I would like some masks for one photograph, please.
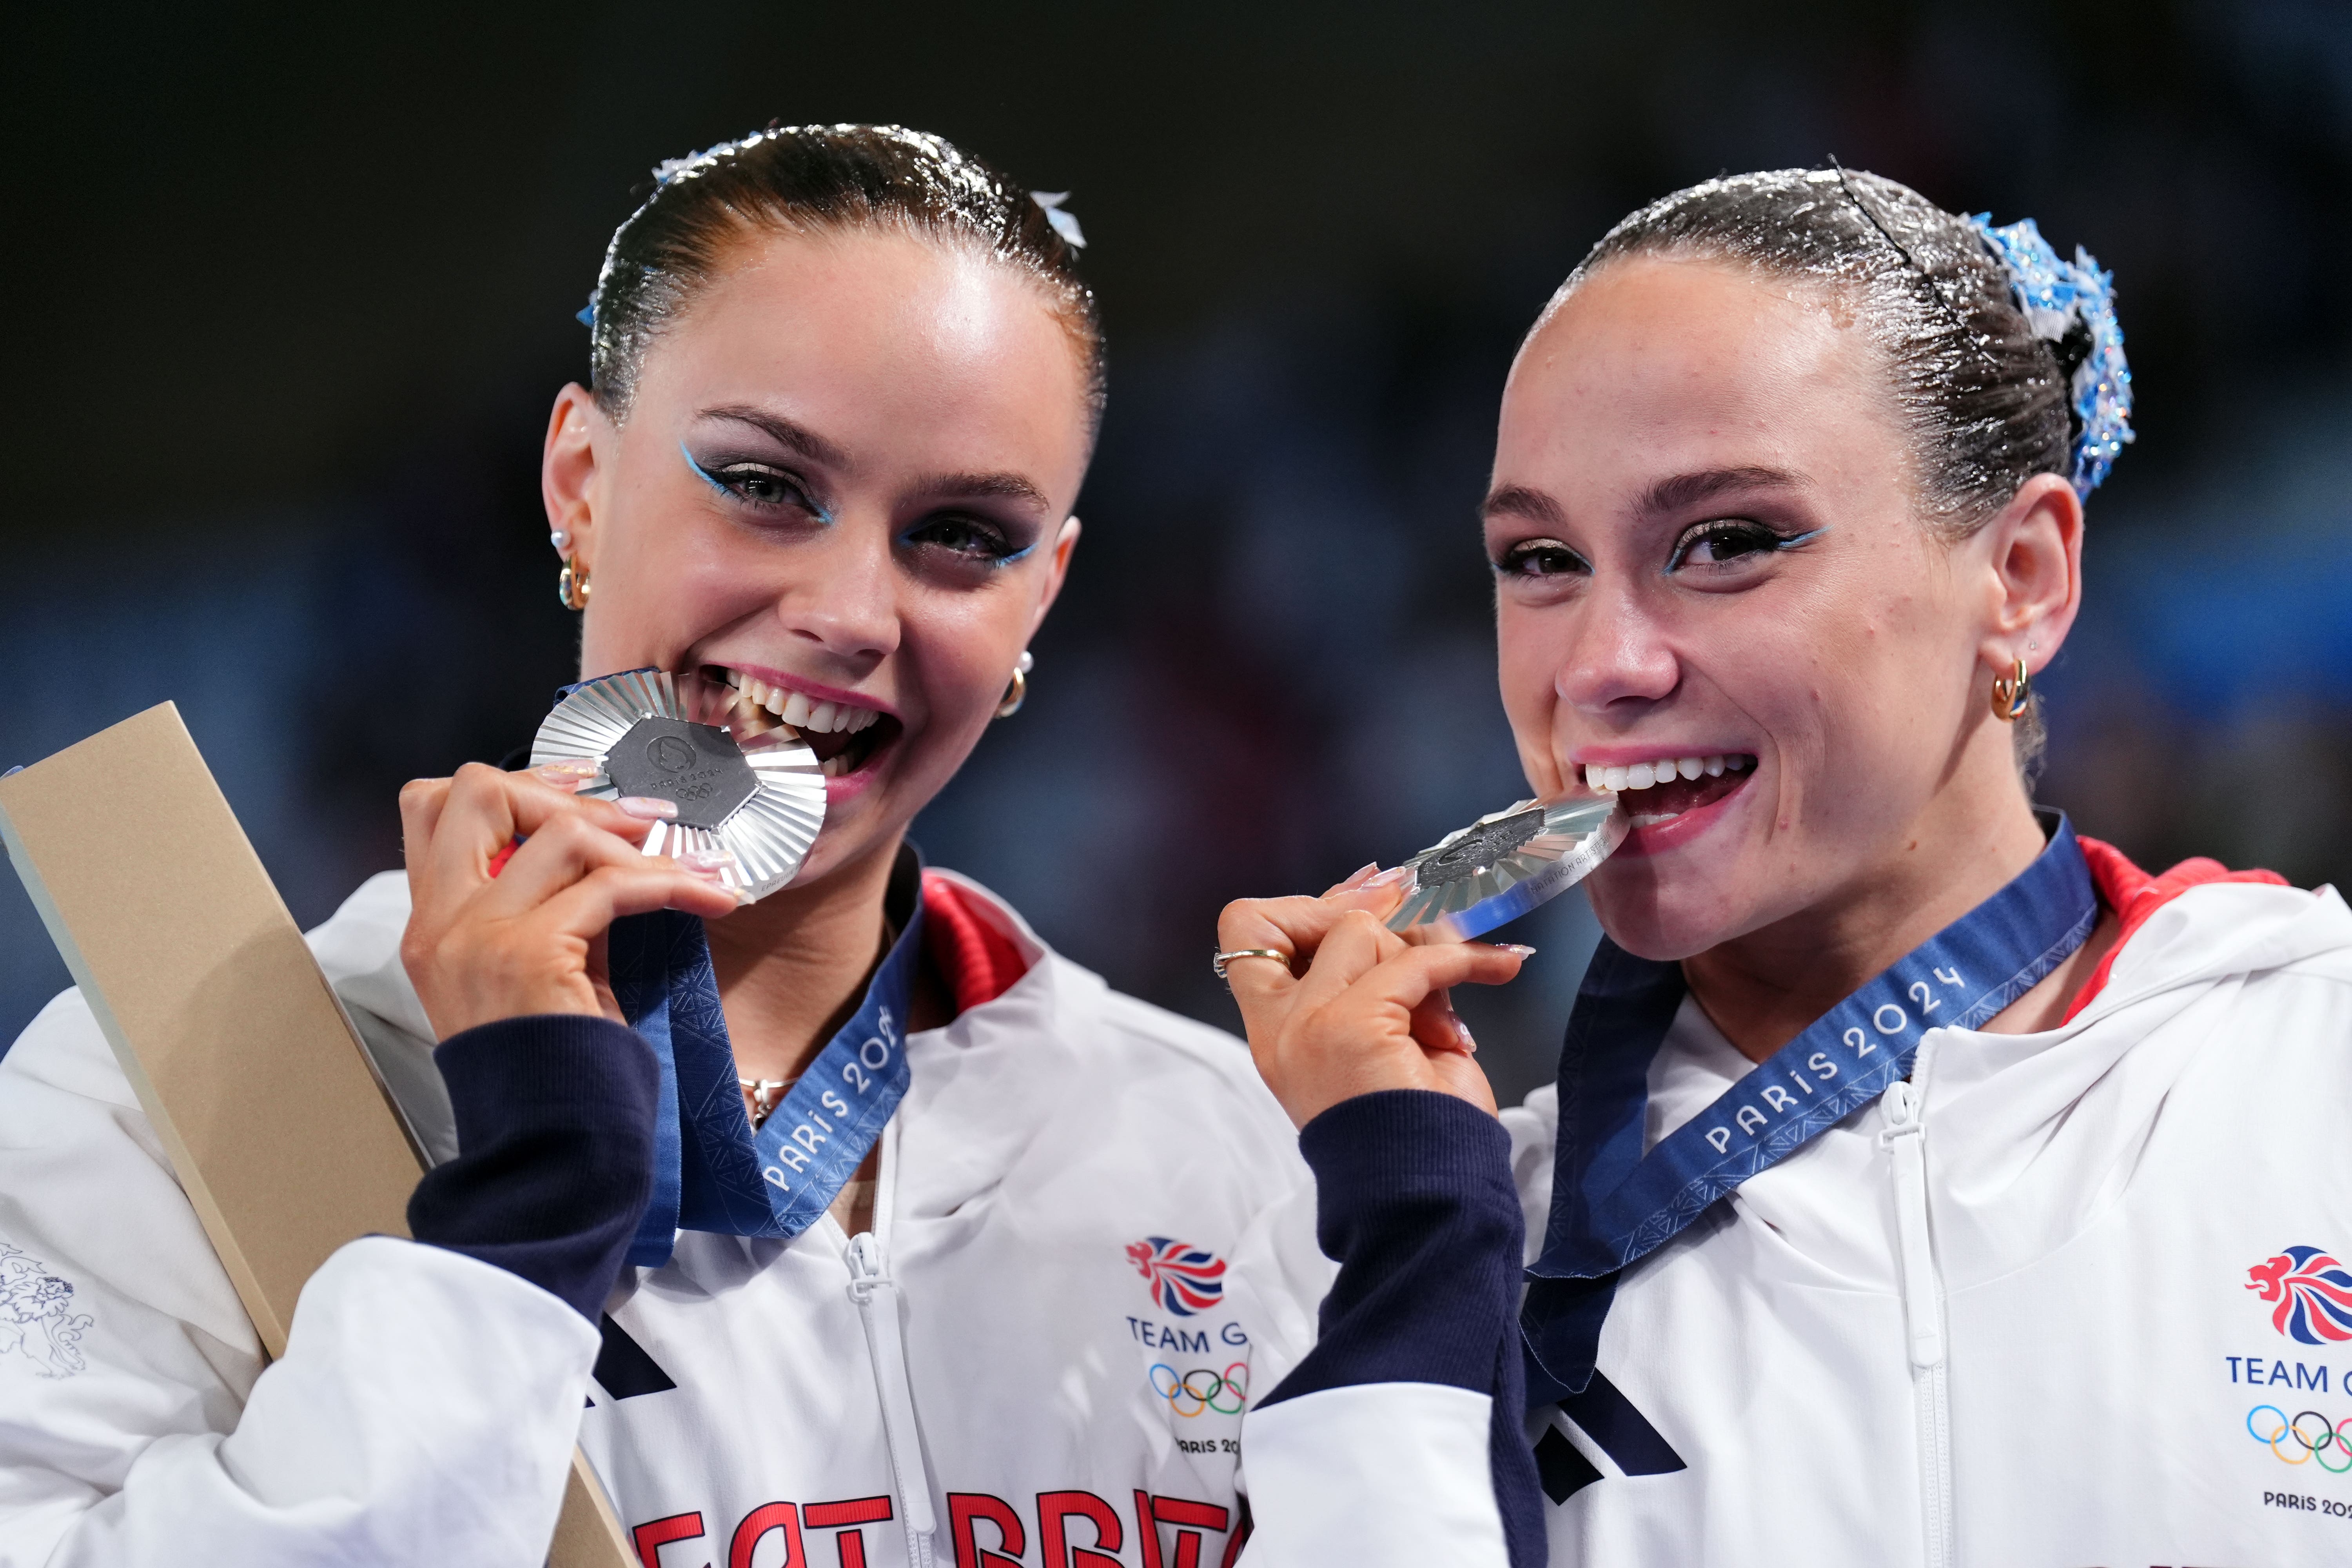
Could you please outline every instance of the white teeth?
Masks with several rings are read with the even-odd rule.
[[[848,772],[847,753],[839,753],[823,760],[820,765],[822,773],[828,777],[841,776]]]
[[[765,681],[739,670],[728,669],[723,673],[745,703],[763,708],[783,722],[805,733],[857,732],[871,727],[881,716],[878,710],[845,702],[814,701],[805,695]]]
[[[1739,773],[1753,765],[1753,759],[1734,753],[1721,753],[1665,758],[1622,767],[1586,764],[1582,773],[1589,788],[1614,792],[1639,791],[1679,779],[1696,781],[1703,776],[1717,777],[1727,772]]]
[[[1633,827],[1639,828],[1654,826],[1676,819],[1681,813],[1666,813],[1664,814],[1633,814],[1630,816],[1630,824]]]

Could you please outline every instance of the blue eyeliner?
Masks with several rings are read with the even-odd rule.
[[[1018,562],[1037,549],[1038,541],[1033,541],[1032,544],[1015,552],[1000,556],[980,558],[982,563],[991,568],[1002,568]],[[898,536],[898,543],[903,548],[916,543],[915,535],[922,525]]]
[[[692,471],[700,478],[717,492],[730,499],[741,499],[702,467],[682,440],[679,445],[679,449]]]
[[[706,469],[681,440],[679,450],[691,470],[715,491],[730,500],[742,501],[746,500]],[[802,493],[805,508],[820,521],[829,526],[836,521],[828,510],[805,495],[804,489]]]
[[[1782,552],[1805,544],[1830,531],[1831,525],[1822,525],[1810,531],[1783,538],[1775,537],[1769,548],[1772,553]],[[1688,550],[1698,542],[1698,539],[1693,539],[1675,551],[1661,571],[1661,575],[1671,575],[1679,569]]]

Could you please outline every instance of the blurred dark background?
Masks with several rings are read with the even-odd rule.
[[[553,390],[585,371],[580,308],[607,238],[662,160],[770,121],[898,121],[950,135],[1043,189],[1072,189],[1111,336],[1113,393],[1073,584],[1039,642],[1034,692],[918,826],[925,848],[1013,897],[1051,941],[1129,990],[1223,1024],[1232,1016],[1206,970],[1214,910],[1231,895],[1318,887],[1373,856],[1390,863],[1521,790],[1493,682],[1488,591],[1474,527],[1498,390],[1518,333],[1587,245],[1633,205],[1715,173],[1840,159],[1904,180],[1951,208],[2035,216],[2062,250],[2084,242],[2117,275],[2142,434],[2091,508],[2089,610],[2045,686],[2054,740],[2041,794],[2148,864],[2204,852],[2312,883],[2352,879],[2352,9],[2332,0],[1780,5],[1193,5],[1179,12],[1037,2],[989,6],[21,7],[5,26],[6,371],[0,377],[0,766],[37,758],[163,698],[177,700],[298,918],[317,921],[364,875],[396,864],[395,786],[526,740],[573,653],[535,489],[539,439]],[[1543,1079],[1593,928],[1573,896],[1521,922],[1542,953],[1533,978],[1464,1003],[1506,1094]],[[66,979],[13,878],[0,878],[0,1043]]]

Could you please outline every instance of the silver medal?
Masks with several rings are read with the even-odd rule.
[[[1583,879],[1622,844],[1630,826],[1612,794],[1574,797],[1545,805],[1530,800],[1481,818],[1403,863],[1410,873],[1403,900],[1386,922],[1390,930],[1424,941],[1464,941],[1481,935],[1539,906]]]
[[[596,762],[602,771],[576,793],[601,799],[637,795],[668,800],[679,809],[675,821],[654,823],[643,846],[646,854],[674,856],[695,850],[731,852],[737,864],[722,875],[723,883],[756,900],[791,882],[823,825],[826,799],[824,775],[815,754],[795,731],[739,706],[734,689],[696,675],[645,670],[592,679],[567,695],[541,724],[532,744],[531,765],[571,760]]]

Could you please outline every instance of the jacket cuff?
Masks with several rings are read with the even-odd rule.
[[[1300,1131],[1299,1149],[1318,1179],[1318,1244],[1342,1267],[1322,1307],[1318,1344],[1265,1403],[1326,1388],[1381,1382],[1431,1383],[1494,1394],[1499,1345],[1513,1344],[1524,1220],[1509,1170],[1509,1136],[1495,1118],[1448,1093],[1395,1089],[1360,1096],[1326,1110]]]
[[[650,1047],[633,1029],[599,1016],[540,1015],[498,1021],[454,1035],[435,1050],[435,1060],[449,1090],[459,1149],[458,1156],[425,1173],[411,1200],[407,1215],[414,1238],[494,1265],[548,1290],[594,1322],[610,1293],[652,1190],[655,1110],[660,1074]]]
[[[1357,1096],[1323,1112],[1300,1131],[1300,1150],[1318,1179],[1318,1243],[1341,1268],[1321,1310],[1318,1343],[1257,1409],[1310,1394],[1377,1384],[1431,1384],[1486,1395],[1488,1428],[1483,1456],[1466,1445],[1454,1462],[1470,1469],[1483,1458],[1509,1561],[1517,1568],[1540,1568],[1547,1549],[1538,1475],[1522,1427],[1526,1384],[1517,1326],[1525,1219],[1509,1167],[1509,1136],[1495,1117],[1455,1097],[1436,1091],[1400,1090]]]

